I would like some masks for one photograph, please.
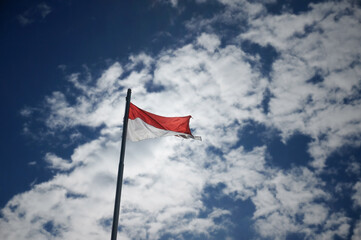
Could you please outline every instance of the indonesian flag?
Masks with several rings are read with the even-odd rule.
[[[177,117],[165,117],[157,115],[151,113],[141,109],[134,105],[135,104],[130,103],[128,123],[127,138],[133,141],[138,141],[146,139],[167,136],[176,136],[186,138],[190,138],[198,140],[201,140],[201,137],[197,136],[193,136],[190,130],[189,123],[191,116]]]

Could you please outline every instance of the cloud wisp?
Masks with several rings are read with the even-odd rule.
[[[21,14],[20,13],[17,17],[18,22],[23,26],[27,26],[39,20],[44,19],[52,12],[52,8],[47,4],[43,2],[33,7],[31,7],[25,11]]]

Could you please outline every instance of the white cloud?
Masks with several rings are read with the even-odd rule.
[[[30,24],[34,21],[33,20],[23,15],[19,15],[18,14],[17,19],[22,26],[25,26]]]
[[[43,2],[33,7],[28,8],[28,9],[21,14],[17,15],[17,19],[19,23],[23,26],[26,26],[31,24],[36,21],[38,21],[45,18],[51,13],[53,9],[50,6]]]
[[[64,170],[68,170],[73,167],[73,164],[70,162],[59,157],[52,153],[47,153],[44,158],[46,162],[51,166],[48,167],[55,169]]]
[[[39,11],[42,17],[43,18],[44,18],[49,14],[52,12],[52,8],[48,5],[45,3],[42,3],[38,4],[37,8]]]
[[[288,234],[293,233],[304,234],[305,238],[316,239],[328,239],[337,234],[341,236],[346,236],[349,228],[349,219],[342,213],[331,213],[329,209],[325,204],[319,203],[321,199],[326,200],[331,196],[322,189],[323,184],[317,176],[306,168],[296,169],[289,173],[279,172],[267,178],[257,191],[252,200],[256,207],[254,215],[256,230],[264,237],[268,237],[274,239],[284,239]],[[319,228],[321,233],[317,233]]]
[[[221,183],[225,184],[226,188],[222,191],[227,195],[231,195],[238,199],[246,200],[246,199],[255,195],[255,189],[262,185],[267,178],[265,171],[270,175],[273,171],[269,169],[265,170],[265,147],[256,148],[252,151],[247,153],[241,148],[231,150],[225,155],[223,160],[216,156],[211,165],[210,169],[212,172],[212,177],[209,182],[214,185]]]
[[[27,108],[23,108],[20,112],[20,116],[21,115],[24,117],[30,117],[33,112],[33,109],[29,108],[30,107],[25,107]]]
[[[361,221],[359,220],[355,225],[353,232],[352,238],[351,239],[353,240],[357,240],[361,238]]]
[[[118,63],[116,63],[111,66],[111,67],[107,69],[97,81],[97,90],[102,92],[106,90],[112,92],[114,92],[114,88],[118,87],[116,83],[119,81],[119,78],[123,72],[123,70],[120,64]]]
[[[240,39],[247,39],[264,46],[270,44],[280,53],[280,57],[273,64],[272,79],[270,90],[273,96],[270,102],[270,112],[268,116],[271,122],[280,129],[285,140],[296,131],[312,136],[315,141],[310,144],[310,152],[315,159],[312,165],[319,168],[324,168],[326,157],[332,152],[345,144],[350,144],[356,146],[360,145],[359,135],[361,127],[358,112],[360,112],[360,101],[356,96],[359,89],[361,66],[358,62],[361,53],[356,46],[361,38],[361,34],[357,30],[361,16],[360,8],[351,8],[350,3],[345,1],[341,3],[329,2],[318,4],[311,4],[311,11],[297,15],[289,13],[282,14],[278,16],[268,15],[252,21],[250,30],[240,35]],[[311,83],[307,81],[317,74],[324,80],[318,83]],[[350,104],[345,104],[345,99],[350,99]],[[343,14],[349,10],[349,14]]]
[[[353,187],[353,190],[355,190],[355,192],[352,197],[352,199],[354,202],[354,206],[357,207],[361,207],[361,182],[357,182]]]
[[[216,48],[218,48],[221,42],[220,41],[218,37],[219,36],[213,35],[215,34],[211,34],[201,33],[203,34],[199,36],[197,40],[198,44],[206,49],[210,52],[214,52]]]

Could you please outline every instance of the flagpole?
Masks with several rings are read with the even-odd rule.
[[[120,159],[119,163],[118,172],[117,183],[115,200],[112,229],[111,240],[116,240],[117,238],[118,227],[119,215],[120,206],[121,194],[123,178],[124,164],[124,160],[126,143],[127,129],[128,124],[129,110],[131,95],[131,89],[128,89],[126,99],[126,104],[124,117],[123,122],[122,144],[121,145]]]

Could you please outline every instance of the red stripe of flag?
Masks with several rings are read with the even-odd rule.
[[[146,123],[160,129],[182,133],[188,134],[192,135],[189,127],[189,121],[191,117],[189,114],[189,116],[177,117],[165,117],[157,115],[151,113],[141,109],[134,105],[135,104],[130,103],[129,115],[129,119],[133,120],[137,118],[141,119]]]

